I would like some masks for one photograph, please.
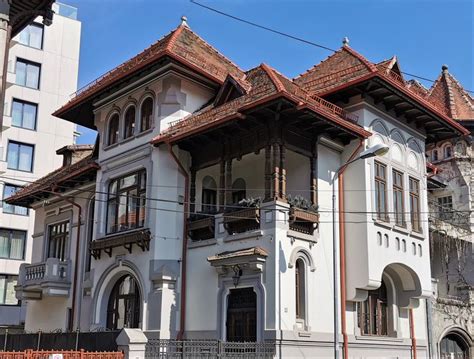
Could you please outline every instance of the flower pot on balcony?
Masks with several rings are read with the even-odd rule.
[[[304,210],[294,206],[291,206],[289,213],[289,225],[290,229],[299,232],[306,234],[313,235],[314,231],[318,228],[319,222],[319,214],[313,211]]]
[[[224,226],[228,233],[231,234],[241,233],[253,230],[260,229],[260,211],[258,207],[249,207],[247,208],[239,209],[235,211],[229,212],[224,214]]]
[[[214,238],[215,234],[215,220],[214,216],[207,216],[203,218],[200,216],[194,216],[189,219],[188,228],[188,234],[192,241],[198,241],[210,239]]]

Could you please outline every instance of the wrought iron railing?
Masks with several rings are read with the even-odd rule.
[[[429,219],[432,223],[436,223],[439,221],[441,221],[466,230],[469,230],[469,223],[470,219],[469,212],[463,212],[455,210],[451,207],[443,206],[434,201],[429,201]]]
[[[184,359],[209,359],[213,358],[232,359],[269,359],[274,357],[275,353],[275,342],[227,342],[216,340],[181,340],[149,339],[146,348],[146,358],[171,359],[177,358]]]

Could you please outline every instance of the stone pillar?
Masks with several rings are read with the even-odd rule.
[[[144,333],[139,329],[124,328],[120,333],[116,339],[116,342],[118,346],[118,350],[124,352],[124,359],[145,359],[145,351],[148,340]]]
[[[218,194],[219,210],[221,211],[224,209],[225,199],[225,160],[221,158],[220,165],[219,185]]]
[[[273,163],[272,170],[273,184],[272,199],[276,199],[280,197],[280,146],[278,143],[274,143],[272,147],[273,151]]]
[[[225,193],[225,197],[226,205],[232,205],[232,192],[233,194],[232,185],[232,159],[228,159],[226,163],[226,177],[225,184],[226,182],[225,188],[226,186]]]
[[[286,168],[285,164],[286,156],[286,148],[284,144],[280,146],[280,196],[282,199],[286,199]]]
[[[271,197],[271,178],[272,174],[271,165],[271,147],[272,146],[268,145],[265,148],[265,200],[269,200]]]
[[[313,205],[317,205],[318,203],[317,180],[318,182],[317,165],[317,152],[315,152],[310,158],[310,184],[311,202]]]
[[[3,118],[5,97],[6,83],[6,79],[8,64],[9,45],[10,41],[11,29],[9,22],[10,0],[0,0],[0,130],[3,124]],[[0,139],[1,137],[1,129],[0,131]]]

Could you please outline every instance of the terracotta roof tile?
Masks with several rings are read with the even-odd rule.
[[[236,81],[241,81],[244,77],[244,72],[235,64],[220,53],[196,34],[186,25],[180,25],[180,26],[134,57],[108,72],[89,84],[77,91],[76,95],[65,105],[53,114],[60,117],[65,111],[78,105],[96,95],[111,85],[149,64],[165,56],[169,56],[189,67],[217,82],[221,84],[230,73]],[[241,84],[244,89],[246,84]]]
[[[429,101],[442,104],[444,112],[449,116],[457,120],[470,120],[474,121],[474,99],[462,86],[456,79],[454,76],[449,73],[447,67],[443,67],[443,70],[429,91],[427,97]]]
[[[14,204],[25,200],[29,197],[35,196],[43,191],[51,191],[51,188],[62,183],[67,180],[76,177],[89,171],[98,169],[99,167],[92,153],[86,157],[70,165],[61,167],[48,174],[16,192],[16,193],[5,200],[7,203]]]
[[[419,81],[412,79],[413,80],[409,80],[405,83],[407,84],[407,88],[416,93],[420,96],[422,97],[426,97],[428,93],[428,89],[422,85]]]

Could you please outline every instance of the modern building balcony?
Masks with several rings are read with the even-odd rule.
[[[7,170],[7,163],[5,159],[6,157],[5,149],[0,143],[0,174],[2,174],[6,172]]]
[[[12,126],[12,118],[10,116],[4,115],[3,117],[1,129],[2,132],[8,129]]]
[[[68,297],[71,285],[71,260],[63,261],[56,258],[48,258],[45,262],[30,264],[21,264],[20,271],[17,285],[15,287],[16,295],[19,300],[40,300],[44,296]]]

